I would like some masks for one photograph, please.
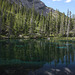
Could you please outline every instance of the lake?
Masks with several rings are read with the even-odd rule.
[[[20,75],[64,75],[62,74],[69,75],[73,75],[73,74],[75,75],[74,71],[75,67],[75,41],[70,40],[66,41],[68,40],[56,40],[40,39],[31,39],[27,40],[23,39],[6,39],[4,40],[0,40],[0,75],[17,75],[15,74]]]

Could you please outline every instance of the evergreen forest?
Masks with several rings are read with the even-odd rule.
[[[66,16],[65,13],[61,13],[61,12],[57,10],[56,9],[54,14],[52,11],[54,9],[50,9],[52,10],[47,14],[49,15],[44,16],[43,14],[43,10],[41,14],[39,14],[39,13],[35,11],[34,4],[33,2],[33,8],[31,8],[31,9],[24,6],[22,6],[22,4],[11,3],[6,0],[0,0],[0,38],[4,38],[2,37],[9,38],[28,38],[26,37],[35,38],[50,37],[74,37],[75,35],[75,16],[73,15],[72,15],[71,11],[69,11],[68,9],[67,14]]]

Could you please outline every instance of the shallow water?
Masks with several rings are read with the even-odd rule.
[[[16,68],[16,66],[25,67],[23,68],[30,70],[28,71],[31,75],[31,71],[34,70],[34,72],[37,70],[41,69],[45,69],[44,70],[49,68],[52,67],[50,68],[58,67],[60,68],[68,66],[71,67],[75,65],[75,42],[73,41],[64,41],[66,40],[62,41],[57,41],[53,40],[41,39],[36,40],[36,39],[27,40],[21,39],[14,39],[8,40],[9,39],[5,40],[0,40],[0,63],[1,69],[3,66],[3,70],[5,68],[9,68],[9,66],[12,66],[13,68],[14,64]],[[41,75],[40,73],[39,75]]]

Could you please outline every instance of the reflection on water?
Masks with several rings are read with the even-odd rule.
[[[60,66],[64,65],[75,64],[75,45],[74,41],[64,41],[60,40],[62,41],[47,40],[46,39],[40,40],[32,40],[34,39],[30,40],[14,39],[12,40],[0,40],[0,66],[9,65],[15,65],[13,64],[19,65],[23,65],[21,64],[25,65],[25,67],[29,69],[30,68],[41,67],[48,64],[49,65],[53,65],[55,66],[62,65]]]

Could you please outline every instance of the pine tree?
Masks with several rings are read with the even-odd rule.
[[[14,21],[14,16],[10,13],[8,13],[7,16],[6,25],[7,25],[8,37],[11,37],[13,29]]]
[[[50,17],[50,25],[52,26],[49,26],[50,32],[51,32],[50,35],[51,35],[53,31],[53,27],[52,22],[53,24],[52,15],[52,10],[51,8]]]
[[[2,16],[1,18],[2,14],[1,9],[0,11],[0,35],[1,33],[1,28],[2,22],[1,24],[2,20],[1,22]]]
[[[34,30],[34,3],[33,1],[32,13],[30,21],[30,27],[31,25],[30,30],[30,34],[33,34],[34,32],[33,28]]]
[[[55,37],[55,35],[58,36],[60,34],[62,37],[65,33],[65,36],[67,33],[67,37],[69,36],[69,32],[74,30],[75,28],[75,24],[74,26],[75,22],[75,19],[73,18],[71,18],[71,13],[70,11],[70,15],[69,17],[69,12],[68,10],[67,15],[66,17],[65,13],[60,13],[57,9],[55,14],[52,9],[51,9],[50,13],[46,16],[43,15],[43,11],[41,14],[35,12],[34,6],[34,2],[33,1],[33,5],[32,9],[28,9],[20,4],[20,6],[14,2],[14,3],[11,4],[9,1],[5,0],[0,0],[0,33],[3,35],[7,35],[7,32],[9,37],[12,35],[15,35],[17,37],[20,35],[27,35],[31,36],[33,34],[38,33],[39,33],[43,36],[45,36],[45,35],[49,37],[51,34],[54,34]],[[31,35],[29,35],[30,33]]]
[[[64,12],[61,17],[61,21],[60,28],[60,36],[63,36],[65,33],[65,17]]]
[[[56,35],[58,35],[58,14],[57,16],[58,12],[56,9]]]
[[[45,33],[45,24],[44,26],[45,22],[45,17],[43,15],[42,24],[42,34],[44,37]]]
[[[36,23],[36,32],[39,33],[39,21],[40,17],[39,13],[37,13],[36,20],[35,25]]]
[[[72,15],[73,19],[73,36],[75,36],[75,14]]]
[[[68,22],[67,33],[67,38],[69,35],[70,26],[71,20],[71,13],[70,11],[69,23]],[[69,13],[68,12],[68,14],[69,14]]]
[[[66,22],[66,37],[67,35],[67,30],[69,19],[69,10],[67,10]]]
[[[46,30],[47,38],[50,34],[50,28],[51,30],[50,25],[50,13],[49,16],[47,18],[46,23],[47,21],[46,26]]]
[[[3,35],[6,30],[6,16],[5,12],[3,12],[2,17],[2,25],[1,30],[2,28],[2,34],[3,32]]]
[[[60,30],[61,18],[61,14],[58,10],[58,34],[60,34]]]

